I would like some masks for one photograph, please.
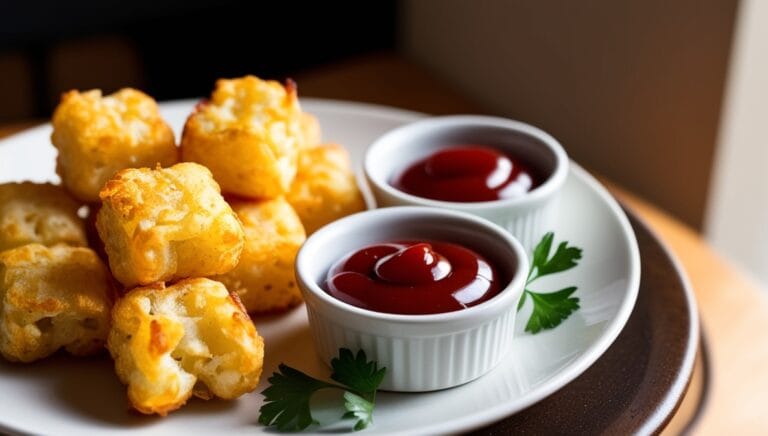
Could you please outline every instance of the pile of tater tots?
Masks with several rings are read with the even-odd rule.
[[[62,350],[76,356],[95,354],[106,348],[114,361],[117,376],[126,385],[131,406],[143,413],[164,415],[182,406],[191,397],[232,399],[256,389],[262,370],[264,344],[248,314],[284,312],[302,302],[294,277],[294,257],[307,235],[330,221],[365,208],[346,150],[338,144],[322,144],[318,119],[300,109],[295,85],[247,77],[218,81],[209,99],[199,103],[188,117],[178,147],[171,128],[161,117],[155,100],[135,89],[124,89],[105,97],[99,90],[65,93],[53,116],[52,143],[58,151],[57,168],[62,184],[0,183],[0,354],[11,362],[32,362]]]

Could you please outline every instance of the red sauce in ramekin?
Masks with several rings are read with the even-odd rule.
[[[437,241],[397,241],[367,246],[339,260],[328,272],[325,289],[330,295],[351,305],[378,312],[397,314],[432,314],[456,311],[482,303],[498,294],[505,284],[502,280],[496,267],[475,251],[453,243]]]
[[[541,181],[535,170],[522,159],[501,152],[494,148],[477,145],[464,145],[442,149],[423,159],[414,163],[393,179],[391,183],[396,188],[409,194],[424,198],[453,202],[481,202],[520,197],[539,185]]]

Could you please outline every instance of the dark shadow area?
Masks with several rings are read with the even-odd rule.
[[[232,0],[155,1],[139,0],[128,3],[114,1],[78,0],[64,3],[53,0],[5,3],[0,14],[0,76],[7,79],[8,85],[0,85],[0,107],[0,121],[34,117],[48,117],[61,92],[71,89],[101,88],[109,92],[124,86],[137,86],[160,100],[207,95],[218,78],[255,74],[265,78],[282,79],[312,67],[368,53],[395,49],[396,1],[375,2],[332,1],[328,2],[251,2]]]

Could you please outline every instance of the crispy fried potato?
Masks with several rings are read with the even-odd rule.
[[[117,302],[113,311],[113,322],[108,341],[108,348],[114,360],[117,374],[121,381],[128,386],[128,396],[133,407],[143,413],[164,415],[182,406],[192,394],[205,399],[215,396],[226,399],[232,399],[256,389],[262,369],[264,345],[253,324],[234,293],[230,294],[222,284],[208,279],[186,279],[166,288],[161,284],[132,290]]]
[[[32,243],[51,245],[62,243],[77,246],[87,245],[83,220],[79,217],[77,212],[81,204],[70,197],[61,187],[46,183],[40,184],[26,182],[0,184],[0,251]]]
[[[43,358],[62,348],[74,355],[88,355],[100,351],[106,342],[114,293],[108,271],[93,251],[87,248],[58,245],[49,248],[35,243],[4,251],[0,255],[0,353],[10,361],[29,362]]]
[[[212,278],[223,283],[232,292],[237,294],[248,312],[263,312],[284,310],[298,304],[302,301],[300,292],[295,282],[294,261],[299,248],[305,239],[305,233],[302,225],[294,210],[283,197],[272,200],[258,201],[232,201],[231,205],[243,224],[245,232],[245,246],[238,266],[228,273]]]
[[[252,75],[237,79],[218,80],[210,100],[200,103],[188,118],[182,135],[181,146],[182,160],[201,163],[209,168],[225,193],[251,198],[274,198],[287,192],[296,172],[298,149],[303,146],[303,134],[301,128],[301,113],[294,85],[290,82],[284,87],[278,82],[260,80]]]
[[[156,102],[149,96],[135,89],[126,88],[103,98],[100,89],[85,92],[71,91],[64,94],[53,116],[52,142],[58,150],[57,169],[64,186],[77,198],[86,202],[98,202],[100,188],[120,169],[160,165],[168,166],[178,162],[178,153],[171,128],[160,116]]]
[[[123,170],[107,183],[101,193],[103,204],[97,215],[96,226],[100,237],[104,243],[112,272],[117,280],[127,287],[191,277],[199,277],[226,273],[237,265],[244,242],[243,229],[235,214],[220,194],[219,187],[205,167],[194,163],[181,163],[165,169],[151,170],[147,168]]]
[[[324,225],[342,217],[365,209],[366,205],[358,186],[351,166],[348,153],[343,147],[337,144],[327,144],[317,147],[304,149],[301,153],[298,174],[287,197],[288,202],[293,206],[300,218],[308,235]]]
[[[303,136],[303,142],[306,147],[313,147],[321,144],[322,137],[320,124],[318,120],[314,115],[304,112],[302,112],[300,122],[301,129]]]

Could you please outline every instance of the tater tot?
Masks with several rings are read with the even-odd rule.
[[[298,304],[303,300],[295,281],[294,262],[298,250],[305,239],[305,233],[298,216],[283,197],[272,200],[258,201],[232,201],[231,205],[241,221],[245,231],[245,246],[238,266],[229,273],[212,278],[225,284],[228,289],[238,295],[248,312],[264,312],[284,310]]]
[[[313,147],[321,144],[322,139],[320,123],[314,115],[304,112],[301,115],[300,124],[303,137],[303,142],[306,147]]]
[[[358,186],[350,164],[349,155],[343,147],[337,144],[326,144],[318,147],[304,149],[301,153],[298,173],[289,193],[287,199],[299,216],[308,235],[324,225],[342,217],[365,209],[366,205]]]
[[[296,173],[298,149],[302,147],[304,138],[301,128],[301,113],[294,85],[290,82],[285,87],[276,81],[263,81],[253,76],[247,76],[239,79],[218,80],[210,100],[200,103],[188,118],[183,131],[181,143],[182,160],[201,163],[210,169],[224,193],[251,198],[269,199],[282,195],[288,191]]]
[[[26,182],[0,184],[0,251],[32,243],[51,245],[62,243],[77,246],[87,245],[83,220],[78,215],[78,210],[81,204],[70,197],[63,188],[47,183],[41,184]]]
[[[92,354],[103,349],[109,328],[110,312],[113,301],[114,293],[108,271],[95,253],[88,248],[63,245],[48,247],[38,244],[29,244],[0,253],[0,351],[6,359],[12,361],[29,362],[43,358],[62,348],[71,354],[78,356]]]
[[[170,126],[161,118],[156,102],[149,96],[135,89],[126,88],[104,98],[100,90],[93,90],[85,92],[71,91],[64,94],[53,116],[52,143],[58,149],[57,172],[61,177],[64,187],[80,200],[91,203],[99,201],[99,193],[104,184],[118,171],[126,168],[164,166],[172,165],[178,161],[178,152]]]
[[[205,167],[194,163],[181,163],[165,169],[129,169],[121,171],[108,181],[101,193],[102,205],[97,215],[96,226],[100,237],[104,243],[110,266],[115,278],[128,288],[134,286],[191,277],[200,277],[226,273],[237,265],[244,242],[243,229],[235,214],[220,194],[219,187]]]
[[[206,279],[186,279],[166,288],[161,284],[132,290],[116,303],[113,313],[112,329],[109,334],[108,348],[114,360],[117,375],[128,388],[128,398],[133,407],[142,413],[164,415],[182,406],[192,394],[207,400],[213,396],[225,399],[233,399],[256,388],[262,370],[264,350],[263,340],[235,295],[229,293],[221,283]]]

